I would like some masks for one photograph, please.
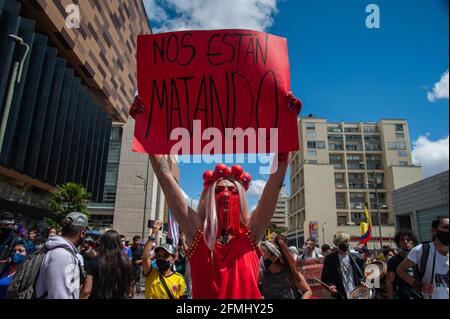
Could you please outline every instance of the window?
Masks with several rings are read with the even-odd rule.
[[[348,127],[343,130],[346,132],[351,132],[356,133],[360,132],[359,128],[357,127],[352,127],[354,128],[350,127]]]
[[[329,132],[342,132],[342,128],[338,127],[340,126],[337,126],[333,127],[328,127],[327,130]]]
[[[323,141],[308,141],[307,144],[307,148],[312,149],[325,149],[325,142]]]
[[[348,219],[348,218],[347,214],[343,213],[338,213],[337,216],[337,223],[339,226],[346,225],[347,225]]]
[[[403,124],[395,124],[395,131],[398,132],[403,132]]]
[[[385,209],[387,208],[386,203],[386,193],[382,192],[378,192],[378,196],[379,209]],[[370,208],[371,210],[377,209],[377,194],[371,192],[370,194],[369,192]]]
[[[404,166],[404,167],[408,166],[408,162],[406,161],[399,161],[399,166]]]
[[[306,130],[308,131],[315,130],[315,123],[306,123]]]
[[[382,173],[378,173],[374,174],[372,173],[368,173],[368,185],[370,189],[374,189],[375,187],[375,180],[377,184],[377,188],[384,188],[384,174]]]
[[[380,213],[380,217],[381,225],[388,225],[388,214],[386,213]],[[372,221],[373,225],[379,225],[378,218],[378,216],[376,212],[372,212]]]
[[[342,155],[338,155],[330,154],[329,157],[330,164],[334,165],[334,168],[337,169],[343,169],[344,167],[343,161],[343,157]]]
[[[339,209],[346,209],[346,193],[341,192],[337,192],[336,195],[336,208]]]
[[[352,189],[365,189],[364,180],[364,175],[362,174],[355,174],[349,173],[348,176],[349,188]]]
[[[310,157],[316,157],[317,155],[317,151],[315,150],[308,150],[307,154],[309,158]]]
[[[336,188],[345,188],[345,174],[343,173],[335,173],[335,182]]]
[[[406,144],[403,142],[388,142],[388,149],[391,150],[406,150]]]
[[[306,133],[308,139],[309,138],[315,138],[316,136],[316,135],[315,131],[309,131]]]
[[[366,222],[366,218],[365,213],[351,213],[352,222],[356,224],[356,225],[360,225],[361,222]]]
[[[365,134],[366,133],[374,133],[378,132],[378,130],[376,126],[366,126],[363,129]]]
[[[309,160],[308,163],[311,164],[317,164],[317,160]]]
[[[404,133],[395,133],[395,137],[401,139],[399,138],[404,138],[405,137]]]
[[[407,156],[407,152],[405,151],[398,151],[398,156],[404,158],[408,157]]]
[[[350,195],[350,208],[353,209],[364,209],[365,197],[364,193],[359,193],[351,192]]]

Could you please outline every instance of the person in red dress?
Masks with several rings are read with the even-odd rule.
[[[185,236],[189,248],[187,252],[191,268],[192,284],[192,299],[262,299],[261,293],[258,288],[259,260],[260,255],[257,243],[262,240],[273,216],[289,162],[289,153],[282,153],[275,156],[279,166],[276,171],[270,175],[257,206],[251,214],[248,213],[247,201],[245,192],[249,186],[251,178],[249,174],[244,172],[240,165],[235,165],[230,168],[223,164],[217,165],[214,172],[208,170],[203,174],[204,188],[199,204],[197,213],[187,203],[180,187],[170,172],[167,156],[161,155],[149,155],[153,169],[161,186],[172,215],[179,225]],[[131,107],[130,114],[134,117],[145,109],[137,96]]]

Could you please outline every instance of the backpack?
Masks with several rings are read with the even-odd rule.
[[[16,273],[7,291],[6,299],[37,299],[35,291],[35,287],[38,276],[43,259],[48,250],[46,247],[42,247],[33,254],[27,256],[24,262],[19,268]],[[47,294],[39,298],[44,298]]]

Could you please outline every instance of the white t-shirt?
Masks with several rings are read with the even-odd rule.
[[[353,267],[352,269],[350,258],[348,254],[344,256],[340,255],[339,256],[340,266],[339,270],[342,276],[343,282],[344,287],[347,295],[347,297],[349,297],[351,293],[356,287],[354,280],[353,273]]]
[[[313,251],[311,256],[308,256],[307,253],[306,249],[305,252],[301,255],[300,259],[306,259],[319,258],[324,257],[321,254],[321,250],[315,248]]]
[[[434,242],[430,242],[430,249],[425,272],[422,282],[426,284],[433,284],[435,287],[434,291],[432,295],[425,295],[424,293],[426,299],[449,299],[449,257],[442,255],[437,251],[435,247]],[[422,253],[422,245],[418,245],[411,250],[407,257],[411,261],[420,266],[421,259]],[[434,277],[432,280],[433,267],[434,263]]]

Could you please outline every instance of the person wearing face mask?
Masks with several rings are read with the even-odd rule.
[[[155,255],[154,256],[155,264],[151,263],[150,260],[151,248],[163,223],[160,221],[155,221],[151,235],[144,248],[142,258],[143,275],[145,278],[145,299],[187,299],[187,294],[186,283],[182,275],[173,271],[176,251],[172,245],[167,243],[156,247],[154,251]]]
[[[7,290],[17,271],[17,270],[24,261],[28,253],[26,247],[25,242],[18,240],[14,245],[9,258],[6,264],[6,266],[0,274],[0,299],[5,299]]]
[[[260,289],[265,299],[310,299],[312,296],[312,291],[302,274],[298,270],[294,259],[288,249],[284,241],[277,235],[274,241],[265,241],[260,244],[263,256],[263,261],[264,269],[260,271]]]
[[[420,292],[415,291],[415,289],[396,274],[397,268],[413,248],[418,245],[418,240],[412,231],[408,230],[399,230],[394,237],[394,241],[398,248],[399,253],[389,259],[387,264],[386,287],[386,294],[387,299],[421,299],[421,295]],[[417,277],[416,268],[412,267],[408,269],[409,276]]]
[[[434,219],[431,226],[432,240],[430,243],[426,243],[416,246],[409,252],[407,256],[397,268],[397,275],[407,283],[412,286],[418,291],[422,292],[424,299],[449,299],[449,216],[439,216]],[[415,266],[418,266],[418,276],[415,277],[409,276],[408,269]]]
[[[88,229],[88,217],[82,213],[76,212],[72,212],[66,216],[62,223],[62,236],[51,236],[44,245],[48,251],[45,255],[42,261],[37,279],[35,292],[37,298],[60,299],[78,299],[80,291],[80,263],[77,257],[77,248],[83,241],[86,236],[85,234]]]
[[[333,238],[333,244],[337,247],[338,251],[330,254],[325,257],[321,280],[328,285],[332,297],[339,299],[348,299],[351,293],[363,283],[363,276],[364,262],[360,255],[349,251],[350,236],[346,233],[342,232],[337,232]]]
[[[129,239],[123,235],[120,235],[121,242],[122,246],[122,251],[131,261],[132,257],[132,252],[130,247],[129,246]]]

